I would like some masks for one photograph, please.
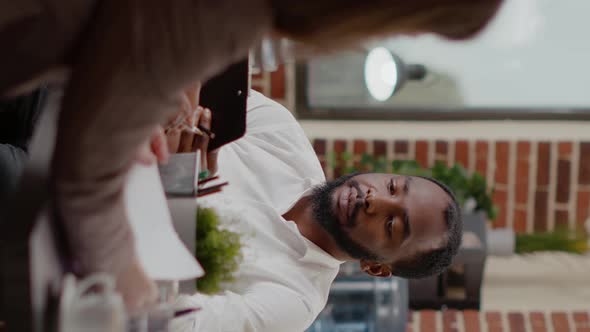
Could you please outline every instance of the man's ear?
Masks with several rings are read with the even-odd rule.
[[[387,264],[367,261],[363,260],[359,262],[361,270],[370,275],[376,277],[392,277],[392,270],[391,266]]]

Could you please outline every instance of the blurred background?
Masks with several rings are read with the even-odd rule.
[[[391,171],[400,173],[430,175],[451,185],[464,207],[465,233],[461,250],[451,269],[440,276],[409,282],[400,279],[374,280],[359,274],[356,266],[345,265],[333,287],[329,305],[309,331],[365,332],[382,331],[590,331],[590,259],[587,234],[590,227],[590,67],[590,42],[586,36],[590,23],[586,18],[590,5],[586,0],[555,1],[549,0],[507,0],[501,11],[487,30],[475,39],[465,42],[450,42],[431,36],[385,40],[367,45],[366,49],[326,56],[306,62],[267,63],[253,74],[252,86],[286,106],[300,121],[314,148],[329,179],[353,171]],[[274,47],[267,45],[264,49],[272,54]]]

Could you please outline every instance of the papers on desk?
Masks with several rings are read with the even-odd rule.
[[[193,153],[175,153],[170,155],[167,163],[159,166],[159,172],[161,180],[166,196],[171,197],[196,197],[199,179],[200,161],[201,155],[199,150]]]
[[[174,229],[158,170],[156,165],[149,166],[135,165],[130,172],[125,190],[125,199],[128,215],[135,237],[137,252],[145,270],[150,277],[157,280],[179,280],[194,279],[203,275],[204,271],[189,250],[185,246]]]

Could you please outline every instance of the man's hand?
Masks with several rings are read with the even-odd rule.
[[[128,267],[116,275],[116,287],[118,292],[122,294],[127,310],[131,314],[140,312],[148,308],[156,302],[158,295],[158,291],[156,285],[145,273],[138,258],[136,256]]]
[[[195,89],[189,89],[182,95],[181,100],[180,111],[174,118],[170,120],[166,130],[167,146],[170,153],[178,153],[193,152],[200,149],[202,155],[201,166],[202,169],[207,169],[212,173],[217,172],[217,158],[218,150],[207,152],[210,138],[207,134],[198,128],[203,128],[207,130],[211,130],[212,115],[212,111],[197,105],[198,100],[195,97]]]
[[[185,91],[181,96],[181,101],[180,110],[169,122],[165,130],[161,127],[156,128],[150,140],[141,146],[136,159],[143,164],[148,165],[158,162],[164,163],[168,160],[170,153],[178,153],[193,152],[198,149],[202,152],[201,169],[208,169],[213,175],[217,170],[217,160],[218,150],[207,152],[210,137],[198,128],[204,128],[210,131],[212,118],[212,113],[209,109],[197,106],[197,99],[195,95],[197,88],[194,87]]]
[[[156,162],[162,163],[166,163],[168,161],[170,152],[169,151],[167,143],[167,138],[163,128],[159,125],[154,131],[150,140],[141,146],[139,150],[136,158],[139,163],[146,165],[150,165]]]

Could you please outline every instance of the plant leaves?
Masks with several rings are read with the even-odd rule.
[[[197,259],[207,274],[197,280],[197,290],[204,294],[214,294],[223,290],[223,284],[228,283],[234,280],[233,274],[237,270],[242,259],[241,248],[242,247],[240,235],[220,227],[219,218],[213,209],[197,207],[197,214],[196,246],[195,253]]]

